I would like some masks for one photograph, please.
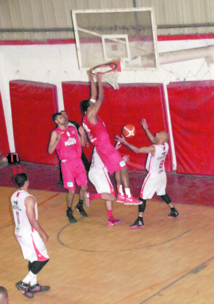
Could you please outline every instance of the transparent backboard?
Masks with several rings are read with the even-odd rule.
[[[79,65],[80,69],[87,69],[103,63],[120,60],[122,63],[122,68],[125,70],[142,69],[156,69],[158,66],[157,39],[154,13],[152,8],[143,8],[139,9],[98,10],[73,10],[72,14],[76,43]]]

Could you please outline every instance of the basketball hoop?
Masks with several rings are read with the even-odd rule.
[[[119,76],[117,71],[118,67],[118,64],[114,62],[109,63],[96,66],[90,70],[90,72],[92,75],[96,75],[97,73],[101,73],[103,74],[102,79],[105,82],[109,84],[115,89],[119,89],[118,80],[118,76]]]

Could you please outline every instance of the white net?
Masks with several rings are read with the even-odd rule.
[[[111,65],[105,64],[107,65],[102,65],[94,68],[91,72],[94,75],[96,75],[96,73],[103,73],[102,77],[102,81],[107,83],[111,85],[114,89],[119,89],[118,80],[119,75],[116,69],[117,65],[113,64],[114,65],[110,64]]]
[[[102,80],[107,83],[111,85],[114,89],[119,89],[118,80],[118,76],[119,76],[117,71],[114,71],[110,72],[103,74]]]

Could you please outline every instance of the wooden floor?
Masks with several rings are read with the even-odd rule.
[[[21,304],[25,303],[40,304],[72,304],[166,304],[191,304],[214,303],[214,293],[213,283],[214,273],[214,208],[210,206],[194,205],[194,198],[195,192],[192,192],[192,204],[184,204],[184,200],[174,203],[180,214],[179,218],[171,219],[167,217],[169,210],[166,204],[156,199],[148,201],[144,218],[145,228],[132,231],[129,227],[137,217],[137,207],[114,203],[114,215],[121,220],[117,226],[107,227],[107,217],[104,203],[98,200],[94,200],[91,208],[87,208],[88,217],[83,219],[77,211],[73,212],[78,221],[70,225],[65,215],[66,209],[66,192],[33,189],[29,191],[36,197],[39,205],[39,219],[50,237],[47,247],[50,257],[50,261],[38,275],[39,284],[46,284],[51,286],[51,290],[43,294],[35,294],[34,299],[26,299],[15,287],[15,283],[24,278],[28,271],[27,267],[28,262],[23,259],[20,249],[13,232],[14,228],[10,206],[10,196],[16,189],[10,186],[2,185],[0,189],[1,196],[0,207],[1,212],[0,233],[1,254],[0,275],[0,284],[6,287],[9,293],[11,303]],[[79,198],[76,194],[74,205]]]

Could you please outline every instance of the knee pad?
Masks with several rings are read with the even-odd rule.
[[[138,199],[143,202],[141,203],[143,204],[138,205],[138,209],[139,213],[141,212],[142,214],[145,210],[146,206],[146,200],[141,198]]]
[[[49,259],[45,261],[35,261],[31,263],[32,262],[29,262],[29,266],[28,267],[31,272],[35,275],[37,275],[46,264],[49,260]]]
[[[172,202],[171,201],[168,195],[166,194],[164,195],[162,195],[160,196],[163,201],[167,203],[165,204],[169,204],[168,205]]]

